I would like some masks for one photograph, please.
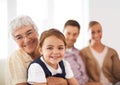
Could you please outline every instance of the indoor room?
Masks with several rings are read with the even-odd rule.
[[[89,21],[94,20],[98,21],[101,23],[103,31],[103,36],[102,41],[105,45],[110,46],[110,47],[115,49],[119,56],[119,60],[120,58],[120,44],[119,46],[120,40],[119,38],[120,34],[120,26],[119,22],[120,18],[120,10],[119,12],[120,4],[120,0],[0,0],[0,23],[1,21],[0,29],[1,27],[0,36],[0,61],[0,85],[5,85],[6,79],[6,75],[7,68],[6,63],[7,59],[12,52],[18,48],[18,47],[12,38],[9,33],[9,24],[12,19],[17,16],[22,15],[27,15],[31,17],[36,24],[38,28],[39,35],[45,30],[49,29],[50,28],[56,28],[62,32],[64,27],[64,24],[67,20],[72,19],[77,20],[80,24],[81,28],[80,30],[80,34],[78,38],[76,44],[75,42],[75,47],[79,49],[79,50],[89,45],[89,41],[90,37],[88,30],[88,25]]]

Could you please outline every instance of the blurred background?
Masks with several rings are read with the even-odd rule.
[[[8,25],[11,20],[12,19],[17,16],[20,15],[27,15],[31,17],[33,19],[37,26],[39,30],[39,33],[49,28],[56,28],[60,30],[61,32],[63,29],[64,23],[69,19],[73,19],[77,20],[80,24],[81,26],[81,30],[80,35],[75,45],[78,49],[82,49],[84,47],[88,45],[89,36],[88,31],[88,22],[91,20],[95,20],[99,21],[102,25],[103,29],[103,37],[102,39],[103,43],[115,49],[118,53],[120,56],[120,44],[119,46],[120,40],[119,38],[120,34],[120,21],[119,23],[120,17],[120,9],[119,11],[120,5],[120,0],[0,0],[0,30],[1,28],[0,35],[0,80],[0,85],[5,85],[4,81],[5,79],[5,65],[6,65],[5,61],[10,54],[17,48],[16,44],[14,42],[8,34]]]

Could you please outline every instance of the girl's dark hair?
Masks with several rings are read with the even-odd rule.
[[[39,46],[42,47],[44,41],[47,37],[54,36],[58,38],[63,41],[65,46],[66,46],[66,40],[63,34],[63,33],[56,29],[52,28],[48,30],[47,30],[42,33],[40,38],[39,41]],[[54,40],[53,41],[54,43]]]

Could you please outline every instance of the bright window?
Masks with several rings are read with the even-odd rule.
[[[87,32],[87,26],[86,26],[88,23],[88,0],[17,0],[13,0],[13,3],[9,2],[10,6],[9,5],[9,10],[11,6],[13,6],[11,10],[10,9],[8,18],[9,17],[11,18],[16,16],[17,15],[29,15],[35,22],[39,30],[39,34],[40,33],[44,30],[50,28],[56,28],[62,31],[63,27],[64,27],[64,23],[69,19],[74,19],[78,21],[80,23],[81,27],[81,32],[79,37],[75,45],[77,47],[80,49],[87,45],[87,39],[88,41]],[[11,52],[11,47],[13,51],[15,47],[16,48],[14,44],[11,43],[11,39],[9,42],[9,52]]]
[[[54,23],[55,27],[56,27],[60,29],[62,32],[63,26],[64,28],[64,23],[69,19],[73,19],[77,20],[80,24],[81,25],[80,36],[78,38],[77,42],[75,44],[75,48],[76,46],[79,50],[80,49],[84,47],[88,44],[87,42],[88,40],[87,33],[88,17],[88,0],[54,0]]]
[[[0,35],[0,59],[7,58],[8,52],[8,42],[7,39],[8,41],[8,36],[7,31],[8,33],[7,26],[7,3],[6,2],[8,1],[4,0],[0,0],[0,12],[1,10],[0,15],[0,30],[1,28]]]
[[[35,22],[37,25],[40,31],[43,27],[44,27],[45,23],[43,23],[48,21],[46,21],[48,17],[48,0],[17,0],[17,15],[27,15],[31,17],[32,17],[32,18]],[[47,25],[47,23],[46,24]]]

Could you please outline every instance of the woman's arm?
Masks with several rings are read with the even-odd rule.
[[[71,85],[80,85],[77,80],[73,77],[69,79],[68,80],[68,84]]]
[[[114,77],[118,80],[120,80],[120,60],[117,53],[116,53],[110,58],[112,58],[113,68],[112,66],[113,70],[113,73]]]

